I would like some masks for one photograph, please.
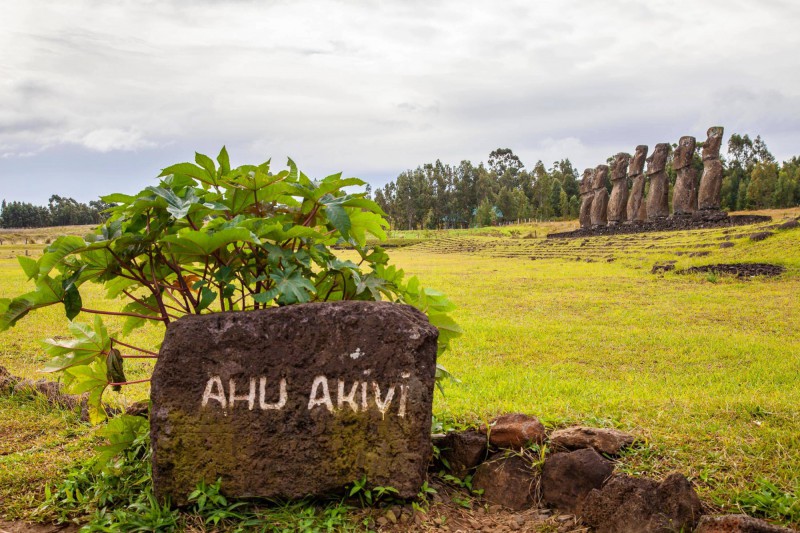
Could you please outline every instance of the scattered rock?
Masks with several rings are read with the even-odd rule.
[[[16,385],[20,381],[18,377],[11,375],[5,367],[0,366],[0,391],[13,390]]]
[[[480,431],[487,433],[491,444],[500,448],[519,449],[530,443],[542,444],[546,438],[545,427],[536,417],[516,413],[499,416],[490,423],[490,430],[481,425]]]
[[[719,248],[731,248],[735,246],[735,243],[725,241],[727,242],[722,242],[719,246]]]
[[[566,453],[557,453],[548,457],[545,462],[542,472],[542,500],[544,504],[557,508],[562,511],[575,512],[584,498],[594,489],[599,489],[611,475],[613,471],[613,464],[601,456],[593,449],[589,448]]]
[[[609,235],[672,231],[681,231],[695,229],[724,228],[772,222],[772,217],[760,215],[735,215],[729,216],[723,211],[698,211],[691,217],[678,217],[660,218],[637,224],[619,224],[611,226],[603,226],[584,228],[567,232],[550,233],[545,237],[549,239],[582,238],[601,235]]]
[[[709,251],[700,251],[696,252],[692,252],[687,255],[690,257],[704,257],[709,255],[712,253]]]
[[[764,232],[760,232],[754,233],[749,235],[750,240],[755,242],[762,241],[775,234],[773,232],[765,231]]]
[[[666,261],[668,262],[654,264],[651,270],[651,274],[663,273],[675,270],[675,265],[676,261]]]
[[[717,264],[700,266],[687,269],[677,272],[681,274],[705,273],[712,272],[716,274],[730,274],[742,278],[757,276],[778,276],[784,272],[785,268],[779,265],[775,265],[763,263],[737,263],[733,264]]]
[[[140,416],[144,418],[149,418],[149,401],[143,400],[144,401],[139,401],[132,404],[126,408],[125,413],[126,415],[135,416]]]
[[[437,441],[436,445],[439,449],[441,459],[446,461],[451,473],[457,477],[463,477],[468,471],[477,466],[486,458],[488,445],[486,434],[476,431],[451,432]]]
[[[536,499],[538,483],[538,476],[527,459],[523,456],[513,454],[509,456],[502,452],[495,455],[479,466],[472,480],[473,488],[483,490],[483,498],[493,504],[515,510],[521,510],[531,507]],[[489,507],[491,511],[495,507]]]
[[[701,503],[689,481],[682,474],[672,473],[661,483],[650,479],[621,476],[614,477],[601,489],[592,490],[585,499],[580,510],[583,520],[595,529],[597,533],[637,533],[671,531],[691,531],[697,524],[702,514]]]
[[[790,529],[773,525],[761,520],[745,515],[721,515],[719,516],[703,516],[695,532],[696,533],[793,533]]]
[[[558,447],[574,450],[592,448],[598,452],[609,455],[616,455],[623,449],[631,445],[635,440],[635,436],[616,429],[606,428],[576,427],[572,427],[554,431],[550,437],[550,442]]]
[[[786,222],[779,225],[778,224],[778,229],[786,230],[789,229],[794,229],[800,227],[800,223],[797,219],[793,219]]]

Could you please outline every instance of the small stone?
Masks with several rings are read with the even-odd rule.
[[[489,440],[492,445],[502,448],[519,449],[530,443],[539,444],[543,443],[546,438],[545,428],[541,422],[535,417],[517,413],[500,416],[493,420],[488,431],[485,425],[479,429],[489,435]]]
[[[635,436],[615,429],[605,428],[577,427],[571,427],[553,432],[550,437],[551,444],[570,450],[593,448],[598,452],[609,455],[616,455],[623,449],[633,444]]]
[[[542,471],[542,500],[544,504],[557,508],[563,511],[576,512],[584,498],[594,489],[599,489],[611,475],[613,471],[612,463],[598,454],[594,449],[588,448],[566,453],[557,453],[548,457],[545,461]]]
[[[745,515],[721,515],[719,516],[703,516],[700,521],[695,533],[792,533],[791,529],[773,525],[761,520]]]
[[[555,519],[559,522],[566,522],[572,519],[574,517],[571,515],[558,515]]]
[[[392,510],[388,510],[385,515],[386,519],[393,524],[396,524],[398,520],[397,516],[395,514]]]
[[[385,526],[388,525],[389,521],[385,516],[381,516],[376,519],[376,523],[381,526]]]
[[[488,446],[486,434],[478,431],[466,431],[462,432],[453,432],[446,435],[435,444],[439,449],[439,457],[449,464],[451,474],[457,477],[463,477],[470,470],[478,465],[486,458]]]
[[[515,522],[520,526],[522,526],[524,525],[526,521],[524,516],[518,515],[517,514],[514,518]]]
[[[581,506],[580,513],[585,523],[595,529],[596,533],[634,533],[656,531],[692,531],[702,516],[702,505],[690,482],[681,474],[673,473],[660,483],[654,480],[627,476],[618,476],[611,479],[600,489],[592,490],[586,497]]]
[[[148,418],[149,414],[149,401],[143,400],[144,401],[139,401],[132,404],[126,408],[125,413],[127,415],[134,416],[138,416]]]
[[[502,454],[497,454],[479,466],[473,478],[472,483],[474,488],[483,490],[483,497],[488,501],[507,508],[517,510],[529,508],[533,505],[538,476],[533,470],[529,462],[522,457],[515,455],[506,456]]]
[[[770,237],[775,234],[773,232],[765,231],[763,232],[759,232],[751,234],[749,237],[750,240],[755,242],[762,241]]]
[[[489,509],[489,513],[491,514],[495,514],[499,513],[503,510],[503,506],[495,504],[496,505],[490,505]]]

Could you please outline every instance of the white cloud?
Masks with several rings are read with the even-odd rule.
[[[614,153],[691,134],[701,138],[708,126],[722,124],[727,130],[779,139],[778,149],[791,150],[800,145],[800,33],[794,28],[800,16],[800,4],[775,0],[762,2],[681,0],[670,4],[576,0],[533,2],[422,1],[385,3],[308,0],[289,2],[118,2],[29,0],[5,6],[0,33],[0,147],[7,163],[23,153],[44,159],[60,147],[73,147],[76,159],[135,152],[156,170],[172,161],[162,161],[164,145],[186,147],[186,160],[194,149],[213,152],[226,143],[235,159],[246,162],[273,156],[275,163],[290,155],[312,174],[342,171],[383,181],[410,167],[439,158],[449,162],[484,160],[494,147],[511,147],[529,164],[569,157],[579,168],[596,165]],[[0,161],[0,180],[10,168]],[[79,188],[92,178],[84,172]],[[775,151],[779,159],[795,154]]]
[[[141,132],[132,129],[126,130],[111,128],[104,128],[89,132],[82,136],[78,142],[89,149],[101,152],[108,152],[117,150],[128,151],[155,147],[156,143],[143,139]]]

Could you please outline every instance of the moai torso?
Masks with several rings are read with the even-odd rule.
[[[678,147],[674,152],[673,161],[673,167],[676,171],[677,175],[673,193],[673,213],[677,216],[684,216],[689,215],[693,212],[694,200],[696,194],[695,187],[696,172],[692,166],[692,162],[696,144],[696,138],[689,136],[685,136],[680,139]]]
[[[647,158],[647,174],[650,181],[650,186],[647,201],[647,214],[648,220],[653,220],[665,218],[669,215],[668,194],[669,185],[667,175],[665,170],[667,159],[669,155],[670,147],[668,143],[660,143],[655,146],[653,154]]]
[[[607,208],[609,196],[606,188],[606,184],[609,171],[608,165],[600,165],[596,167],[593,179],[592,186],[594,193],[591,209],[591,221],[592,227],[607,226]]]
[[[631,156],[626,153],[620,153],[615,156],[613,167],[611,172],[612,188],[607,211],[608,225],[615,225],[626,220],[627,199],[628,195],[627,176],[627,169]]]
[[[628,198],[627,207],[627,216],[628,222],[644,222],[646,219],[646,205],[644,201],[645,182],[644,169],[645,160],[647,155],[648,149],[647,145],[638,145],[628,167],[628,175],[631,179],[631,190]]]
[[[720,210],[721,204],[721,189],[723,177],[723,170],[722,165],[719,159],[719,155],[724,129],[721,127],[711,127],[707,133],[707,139],[703,146],[702,154],[704,167],[699,189],[698,198],[698,209],[704,211],[716,211]]]
[[[580,184],[581,205],[579,219],[581,228],[591,228],[591,206],[593,201],[594,193],[592,189],[592,184],[594,176],[594,169],[586,169],[584,171],[582,180]]]

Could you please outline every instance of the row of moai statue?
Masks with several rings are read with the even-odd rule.
[[[648,145],[637,145],[634,155],[620,153],[615,156],[612,166],[600,165],[593,169],[585,169],[580,185],[581,204],[579,221],[582,228],[592,228],[623,223],[633,224],[664,219],[669,216],[669,185],[666,168],[671,148],[669,143],[661,143],[656,145],[653,153],[647,158]],[[706,219],[718,219],[727,215],[720,211],[723,170],[719,155],[723,134],[723,127],[711,127],[707,133],[707,139],[702,148],[703,170],[698,189],[696,185],[696,171],[691,165],[696,146],[696,138],[689,136],[682,137],[673,155],[672,163],[677,175],[673,190],[672,207],[674,217],[696,217]],[[609,196],[606,184],[610,172],[612,188]],[[650,183],[649,190],[645,199],[645,174]],[[628,191],[628,177],[631,181],[631,187]],[[644,173],[645,161],[648,169]]]

